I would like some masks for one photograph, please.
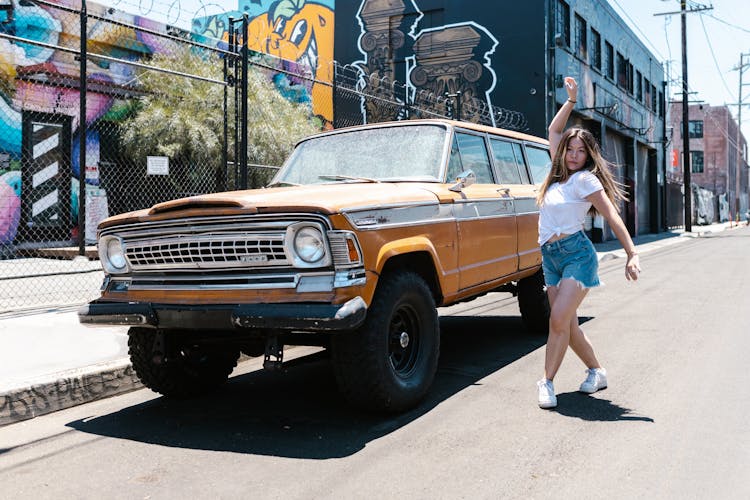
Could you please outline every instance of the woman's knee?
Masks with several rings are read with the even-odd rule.
[[[550,316],[549,323],[549,330],[550,334],[569,334],[570,332],[570,319],[561,314],[557,314],[553,311]]]

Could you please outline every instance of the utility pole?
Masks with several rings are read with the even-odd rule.
[[[689,116],[688,93],[688,73],[687,50],[686,19],[686,0],[681,0],[681,36],[682,58],[682,86],[683,90],[682,111],[683,166],[684,186],[684,226],[685,232],[692,232],[692,203],[691,180],[691,171],[689,145]]]
[[[739,213],[740,207],[739,201],[741,184],[742,153],[741,144],[742,132],[741,134],[742,115],[743,99],[742,95],[743,89],[743,85],[750,85],[748,84],[743,84],[743,71],[746,66],[750,66],[750,59],[745,63],[745,57],[750,58],[750,53],[740,53],[740,62],[738,67],[739,75],[738,110],[737,116],[736,155],[735,179],[734,180],[736,197],[734,201],[735,209],[735,214]]]
[[[686,0],[680,0],[681,8],[679,12],[681,16],[681,36],[682,58],[682,122],[683,156],[684,196],[684,226],[686,232],[691,232],[692,228],[691,173],[689,141],[689,117],[688,94],[688,73],[687,50],[686,14],[713,9],[713,7],[700,5],[687,10]],[[669,12],[665,13],[655,14],[655,16],[676,14],[678,12]]]

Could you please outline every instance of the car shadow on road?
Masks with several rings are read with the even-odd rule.
[[[626,408],[618,405],[602,397],[605,393],[600,391],[594,395],[588,395],[576,392],[557,394],[558,406],[553,410],[562,415],[581,419],[587,421],[641,421],[653,423],[653,419],[649,417],[635,415],[632,409]]]
[[[519,317],[503,316],[441,317],[441,356],[436,379],[426,399],[416,409],[400,415],[376,415],[361,412],[347,405],[337,390],[330,361],[325,351],[290,361],[282,373],[256,371],[232,377],[228,384],[209,395],[188,400],[174,400],[161,397],[105,415],[71,422],[67,426],[87,433],[167,446],[297,458],[326,459],[351,455],[364,448],[367,444],[412,422],[460,391],[544,345],[546,338],[525,333]]]

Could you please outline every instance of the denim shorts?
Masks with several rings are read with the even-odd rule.
[[[561,280],[567,278],[576,280],[581,288],[590,288],[600,286],[598,275],[598,260],[595,247],[582,230],[553,242],[548,242],[542,245],[541,249],[543,260],[543,270],[546,286],[558,286]]]

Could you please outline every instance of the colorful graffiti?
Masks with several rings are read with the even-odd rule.
[[[204,41],[214,40],[217,45],[226,44],[228,38],[229,18],[239,19],[245,14],[249,16],[248,45],[250,49],[279,59],[278,72],[270,74],[269,78],[283,95],[300,103],[311,103],[313,112],[328,128],[333,120],[333,57],[335,0],[240,0],[239,10],[193,20],[193,32]],[[306,78],[290,76],[290,73],[310,76]]]
[[[432,107],[437,99],[447,96],[460,96],[461,119],[496,125],[491,98],[497,79],[491,59],[499,42],[490,31],[473,21],[443,25],[417,30],[424,15],[415,0],[363,0],[357,14],[361,32],[358,45],[364,59],[353,63],[359,72],[358,89],[370,95],[384,95],[403,104],[405,100],[417,107]],[[363,98],[360,103],[364,122],[403,118],[400,110],[384,109]],[[399,88],[397,81],[404,85]]]
[[[16,238],[21,215],[21,198],[22,192],[20,163],[22,148],[22,117],[23,101],[19,102],[17,83],[23,82],[16,77],[27,74],[30,68],[38,68],[46,64],[55,52],[51,49],[27,43],[13,43],[5,39],[0,39],[0,73],[3,78],[2,92],[0,96],[0,150],[6,159],[0,167],[0,244],[9,244]],[[0,25],[0,32],[48,44],[58,44],[62,24],[42,8],[30,3],[13,0],[11,11],[7,12],[5,22]],[[21,92],[21,100],[27,97]]]
[[[17,240],[22,216],[22,201],[34,186],[22,186],[23,152],[24,143],[23,131],[25,116],[62,116],[71,118],[71,135],[66,142],[72,145],[69,168],[60,167],[59,174],[71,190],[70,200],[54,198],[71,213],[71,225],[77,219],[79,162],[77,151],[80,106],[77,85],[80,65],[74,54],[54,49],[49,46],[77,47],[79,43],[80,23],[78,15],[50,6],[42,6],[21,0],[12,0],[0,28],[0,33],[41,43],[46,46],[0,38],[0,160],[0,245],[8,245]],[[147,33],[99,20],[88,25],[88,48],[90,52],[132,62],[156,52],[174,50],[178,43]],[[99,59],[90,59],[88,81],[102,88],[126,88],[132,85],[135,78],[135,69],[132,65]],[[122,110],[127,108],[123,98],[114,97],[112,92],[106,93],[88,89],[85,121],[90,125],[103,117],[122,119]],[[130,25],[164,31],[164,26],[152,20],[115,11],[90,2],[88,12],[99,18],[111,18]],[[87,134],[86,171],[97,170],[100,146],[98,133],[91,129]],[[68,239],[75,231],[75,227],[66,227],[55,239]],[[76,9],[80,6],[79,0],[59,0],[58,4]],[[95,187],[98,183],[98,175],[87,176],[87,184]],[[49,210],[59,210],[59,206],[50,206]]]
[[[20,219],[21,203],[21,178],[20,171],[8,171],[0,177],[0,244],[8,244],[12,243],[16,236]]]
[[[80,20],[78,14],[49,6],[42,6],[23,0],[11,0],[0,28],[0,33],[45,44],[44,46],[0,37],[0,177],[0,245],[11,244],[18,238],[21,224],[26,224],[21,206],[37,186],[22,186],[27,179],[22,154],[25,146],[24,127],[33,115],[70,117],[70,137],[65,138],[70,147],[69,165],[59,168],[59,174],[70,191],[70,200],[57,196],[55,210],[68,203],[69,217],[63,218],[74,226],[78,214],[79,142],[79,126],[81,118],[91,125],[102,119],[120,121],[130,109],[127,95],[137,79],[136,68],[126,61],[137,61],[157,53],[174,53],[181,49],[179,42],[126,26],[128,25],[163,33],[168,27],[151,19],[117,11],[92,2],[88,4],[89,18],[87,47],[90,54],[98,54],[121,60],[89,58],[86,116],[80,118],[78,83],[80,66],[75,54],[52,48],[56,46],[77,47],[80,42]],[[324,127],[330,127],[333,119],[332,69],[335,0],[239,0],[237,11],[194,20],[192,38],[226,46],[229,17],[240,18],[246,13],[250,20],[251,48],[277,61],[279,71],[269,73],[269,80],[289,100],[308,105]],[[89,128],[86,138],[86,191],[99,186],[98,168],[101,144],[97,131]],[[57,4],[76,10],[80,5],[79,0],[57,0]],[[68,239],[76,232],[76,227],[66,227],[58,239]],[[109,23],[106,19],[116,20],[123,24]],[[107,196],[98,190],[94,195]]]

